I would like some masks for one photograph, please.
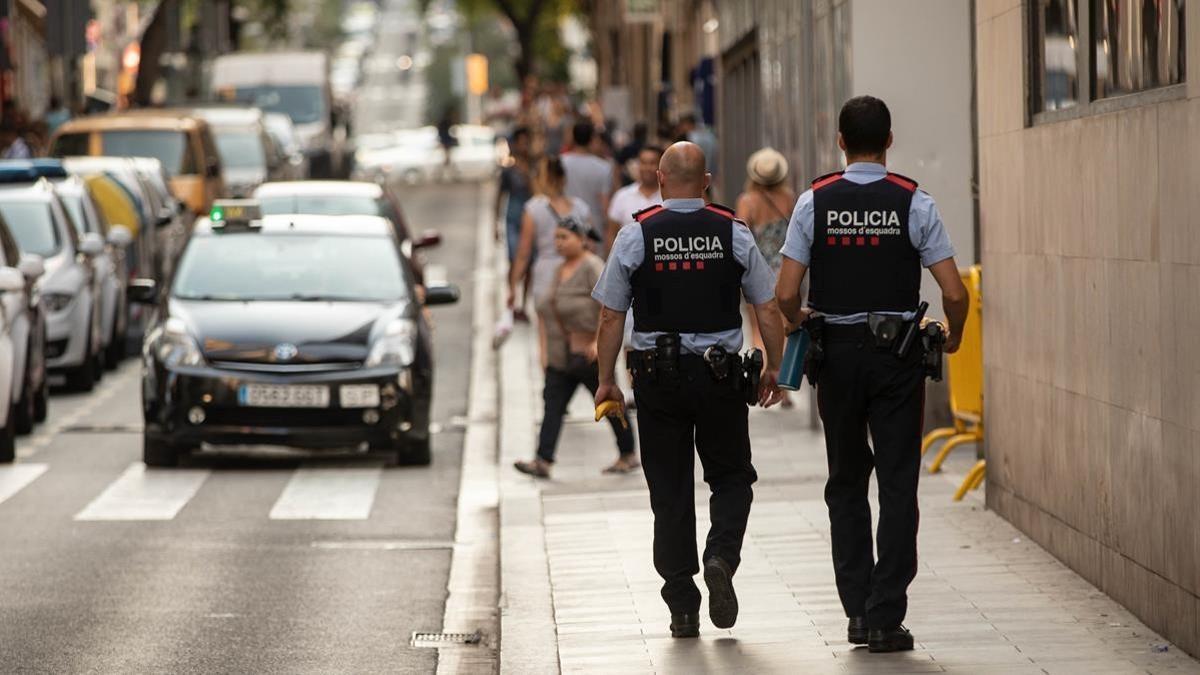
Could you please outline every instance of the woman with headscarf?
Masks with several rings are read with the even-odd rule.
[[[513,466],[520,472],[540,478],[548,478],[554,461],[556,448],[569,402],[581,384],[594,395],[599,385],[596,336],[601,306],[590,295],[603,269],[604,262],[588,249],[588,239],[596,240],[595,232],[584,222],[568,214],[559,218],[554,232],[554,247],[561,260],[553,271],[549,287],[536,304],[539,321],[544,328],[545,358],[544,414],[535,458],[530,461],[518,461]],[[634,451],[634,437],[631,429],[620,420],[610,417],[619,455],[615,463],[605,469],[605,473],[629,473],[639,466]]]

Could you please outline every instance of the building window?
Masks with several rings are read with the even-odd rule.
[[[1184,81],[1185,52],[1183,47],[1184,25],[1184,0],[1093,0],[1093,41],[1095,45],[1094,95],[1096,99],[1138,92]]]
[[[1028,13],[1031,38],[1029,55],[1030,111],[1034,122],[1049,121],[1111,110],[1184,95],[1179,85],[1185,81],[1185,0],[1031,0]]]
[[[1041,88],[1041,111],[1057,110],[1074,106],[1079,103],[1078,60],[1079,37],[1077,28],[1078,0],[1038,0],[1037,25],[1039,32],[1037,43],[1041,44],[1038,74]]]

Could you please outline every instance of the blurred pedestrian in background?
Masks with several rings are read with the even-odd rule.
[[[0,121],[0,158],[5,159],[27,159],[33,156],[30,147],[22,137],[19,128],[15,122],[8,119]]]
[[[522,215],[526,203],[533,195],[532,156],[532,137],[529,129],[523,126],[515,128],[509,140],[509,163],[501,169],[495,205],[497,239],[504,235],[507,245],[508,259],[511,265],[515,258],[520,236]]]
[[[570,151],[562,155],[562,165],[566,173],[566,194],[581,199],[588,205],[591,217],[590,221],[599,234],[606,221],[607,212],[615,181],[615,171],[613,162],[595,153],[596,129],[590,121],[582,120],[574,124],[572,131],[573,144]]]
[[[60,126],[71,119],[71,111],[65,106],[60,98],[56,96],[52,96],[46,113],[44,117],[48,133],[51,134]]]
[[[563,261],[554,244],[555,233],[561,221],[569,218],[591,229],[591,215],[587,204],[583,200],[565,195],[566,176],[562,161],[556,157],[549,157],[541,161],[535,182],[537,194],[526,202],[517,253],[510,270],[508,306],[516,311],[523,308],[524,293],[517,295],[522,284],[527,284],[529,293],[533,298],[536,307],[542,303],[552,287],[555,271]],[[539,323],[542,363],[545,367],[545,325]]]
[[[710,197],[716,190],[718,183],[718,141],[711,128],[701,122],[694,113],[686,113],[679,118],[676,130],[676,141],[688,141],[697,145],[704,151],[706,159],[706,169],[712,178],[708,193]]]
[[[747,163],[747,183],[736,204],[737,217],[750,227],[759,249],[773,273],[777,278],[782,262],[782,249],[787,233],[791,213],[796,201],[795,192],[785,183],[789,170],[788,162],[782,154],[771,148],[764,148],[751,155]],[[757,328],[753,306],[748,306],[753,344],[762,348],[762,339]],[[790,396],[785,395],[782,407],[789,408],[793,405]]]
[[[596,235],[589,227],[568,215],[560,220],[554,235],[554,247],[563,261],[554,271],[549,290],[536,305],[538,316],[545,329],[546,353],[543,418],[535,459],[515,462],[514,467],[520,472],[543,478],[549,477],[568,404],[580,384],[594,395],[598,388],[597,346],[596,341],[600,304],[590,296],[603,268],[603,261],[587,249],[587,239]],[[619,457],[604,473],[629,473],[639,466],[634,450],[633,431],[618,418],[609,418],[616,439]]]
[[[638,182],[620,188],[613,194],[608,211],[605,250],[611,250],[612,243],[620,229],[626,225],[635,222],[633,214],[662,202],[657,173],[663,151],[661,147],[647,145],[642,148],[638,156]]]

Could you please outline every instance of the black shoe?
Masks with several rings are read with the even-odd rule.
[[[719,558],[713,557],[705,563],[703,575],[709,591],[708,602],[711,620],[715,627],[725,629],[732,627],[736,622],[738,611],[738,603],[731,580],[732,571],[729,565]]]
[[[871,653],[881,653],[913,650],[914,644],[912,635],[903,625],[888,629],[870,629],[868,637],[868,648]]]
[[[698,612],[683,612],[681,613],[672,613],[671,618],[670,630],[673,638],[695,638],[699,636],[699,616]]]
[[[867,623],[865,617],[859,616],[854,617],[850,617],[848,621],[847,635],[847,639],[850,644],[859,645],[868,644],[868,632]]]

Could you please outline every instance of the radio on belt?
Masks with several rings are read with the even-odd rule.
[[[236,229],[257,229],[261,228],[262,212],[260,204],[255,200],[215,200],[209,216],[213,231],[228,231]]]

